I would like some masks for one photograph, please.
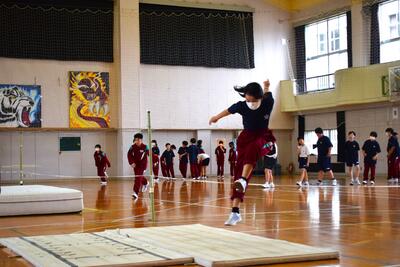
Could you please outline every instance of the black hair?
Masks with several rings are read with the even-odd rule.
[[[152,140],[152,143],[155,143],[157,146],[158,144],[156,140]]]
[[[139,139],[143,139],[143,134],[139,133],[137,133],[134,135],[134,139],[138,138]]]
[[[392,128],[388,128],[384,131],[387,133],[390,133],[392,136],[394,133],[394,129]]]
[[[349,130],[348,135],[353,134],[355,137],[356,135],[357,134],[353,131],[350,131]]]
[[[219,144],[223,144],[225,143],[221,140],[220,139]]]
[[[172,146],[171,144],[171,149],[176,150],[176,146],[173,144]]]
[[[301,137],[301,136],[297,138],[297,141],[304,140],[304,137]]]
[[[188,142],[187,141],[183,141],[182,144],[187,146],[188,144]]]
[[[243,87],[237,86],[234,87],[235,91],[237,91],[243,98],[246,95],[252,96],[257,99],[261,99],[263,96],[263,90],[260,84],[256,83],[257,82],[252,82]]]
[[[96,144],[95,147],[96,148],[100,148],[101,150],[101,145],[100,144]]]
[[[165,146],[168,147],[166,146],[170,145],[170,143],[166,143]]]
[[[318,134],[323,134],[323,129],[321,127],[317,127],[315,130],[315,133]]]
[[[191,138],[190,141],[192,144],[196,143],[196,139],[195,138]]]
[[[229,142],[229,146],[234,146],[234,142]]]
[[[377,134],[375,131],[371,131],[370,134],[370,136],[372,136],[376,138],[377,138],[378,135]]]
[[[197,146],[200,147],[202,146],[202,140],[197,140]]]

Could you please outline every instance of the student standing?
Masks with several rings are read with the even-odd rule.
[[[199,150],[196,144],[196,140],[195,138],[191,138],[190,142],[191,144],[188,148],[187,150],[189,158],[190,166],[191,176],[193,179],[197,179],[199,176],[198,161],[197,163],[198,158]]]
[[[108,176],[106,172],[106,169],[111,167],[110,163],[107,157],[106,153],[101,150],[101,146],[102,145],[99,144],[95,145],[95,150],[94,155],[95,165],[97,168],[97,174],[100,178],[101,182],[101,185],[107,185],[107,180]]]
[[[224,147],[224,143],[221,139],[221,141],[219,141],[219,144],[215,150],[217,165],[217,177],[220,178],[224,178],[224,167],[226,148]]]
[[[230,142],[229,145],[230,149],[229,150],[229,155],[228,159],[230,166],[230,173],[232,180],[234,177],[234,172],[236,164],[237,155],[237,151],[236,153],[234,142]]]
[[[159,165],[160,160],[159,158],[160,154],[160,150],[159,148],[156,140],[152,140],[152,158],[153,170],[153,174],[155,179],[158,180],[158,176],[159,172],[160,164]]]
[[[166,149],[163,153],[161,157],[166,169],[166,177],[173,178],[175,178],[174,171],[173,160],[175,156],[175,155],[171,147],[170,143],[166,143]]]
[[[277,144],[273,142],[271,151],[268,152],[264,157],[264,166],[265,182],[263,185],[264,188],[275,188],[275,186],[273,180],[273,170],[277,162],[278,150]]]
[[[399,150],[399,143],[394,131],[392,128],[387,128],[385,131],[387,138],[388,136],[387,153],[388,178],[387,176],[387,178],[389,183],[396,183],[398,182],[399,174]]]
[[[240,204],[243,200],[245,192],[252,175],[252,173],[257,161],[270,151],[270,147],[266,144],[270,144],[276,140],[268,127],[270,115],[273,108],[274,102],[272,94],[269,90],[270,85],[269,80],[264,82],[264,93],[261,86],[257,83],[251,83],[243,87],[235,87],[235,89],[241,96],[245,98],[245,101],[239,101],[217,115],[212,117],[209,122],[210,124],[218,122],[222,118],[237,113],[242,116],[244,129],[240,134],[237,140],[237,149],[238,153],[237,164],[235,174],[235,180],[233,186],[233,192],[231,197],[232,203],[232,211],[225,225],[236,225],[241,219],[239,208]]]
[[[359,180],[360,169],[359,164],[359,154],[360,148],[358,142],[354,139],[356,138],[356,134],[353,130],[348,133],[348,139],[345,144],[345,151],[344,149],[345,156],[345,160],[350,176],[351,180],[350,185],[355,185],[353,184],[359,185],[361,184]]]
[[[322,184],[322,180],[324,177],[327,173],[332,182],[332,185],[335,186],[337,185],[337,182],[331,169],[331,151],[333,146],[329,138],[323,134],[323,129],[319,127],[315,129],[316,136],[317,134],[318,140],[316,146],[318,150],[318,154],[317,161],[319,170],[318,175],[318,181],[317,185],[318,185]]]
[[[134,135],[133,145],[130,148],[127,154],[129,164],[130,164],[133,169],[135,175],[135,179],[134,183],[132,196],[134,199],[138,199],[138,195],[141,188],[143,192],[147,191],[148,185],[148,180],[144,177],[144,173],[147,167],[147,163],[148,151],[147,146],[143,142],[143,136],[140,132]]]
[[[297,152],[298,156],[298,160],[300,172],[301,172],[299,181],[296,184],[300,187],[309,185],[308,179],[308,175],[309,159],[310,153],[309,148],[305,145],[304,138],[300,137],[297,138],[298,143]]]
[[[187,146],[188,148],[188,143],[187,141],[183,141],[181,146],[178,151],[179,159],[179,169],[181,173],[183,179],[187,177],[187,173],[188,157]]]
[[[381,151],[379,143],[376,140],[377,136],[376,132],[372,131],[368,140],[365,141],[362,148],[364,159],[364,171],[363,184],[367,186],[369,180],[371,185],[375,185],[375,174],[376,166],[378,155]],[[369,170],[371,171],[371,175],[370,179],[368,179]]]

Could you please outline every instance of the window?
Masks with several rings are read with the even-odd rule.
[[[306,85],[307,91],[313,91],[334,88],[334,73],[339,69],[348,68],[347,41],[347,21],[346,14],[342,14],[331,18],[307,25],[306,24],[305,31],[306,59]]]
[[[318,155],[317,148],[313,149],[313,145],[317,143],[318,138],[315,133],[314,131],[305,131],[304,135],[304,139],[305,143],[310,150],[311,154]],[[337,135],[337,129],[326,129],[328,130],[323,130],[324,135],[330,138],[332,145],[333,145],[331,153],[333,155],[337,155],[338,140]]]
[[[380,62],[383,63],[398,60],[400,60],[400,0],[393,0],[384,2],[379,5],[379,21],[380,43]]]

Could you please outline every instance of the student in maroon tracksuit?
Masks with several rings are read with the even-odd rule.
[[[235,89],[241,96],[245,98],[245,101],[239,101],[217,115],[212,117],[209,122],[210,124],[218,122],[222,118],[232,114],[238,113],[242,116],[244,129],[240,134],[237,140],[237,147],[238,155],[232,194],[231,198],[232,202],[232,211],[225,225],[236,225],[241,219],[239,208],[240,204],[243,200],[245,192],[252,175],[252,173],[257,161],[265,155],[271,150],[271,144],[276,141],[271,130],[268,128],[270,115],[273,109],[274,101],[272,94],[269,90],[270,82],[268,80],[264,82],[264,93],[261,86],[257,83],[251,83],[243,87],[235,87]]]
[[[188,154],[187,149],[188,143],[187,141],[183,141],[181,146],[178,151],[179,157],[179,169],[181,173],[183,179],[187,177],[187,167],[189,159],[188,158]]]
[[[157,142],[156,140],[152,140],[152,157],[153,171],[154,179],[158,179],[160,161],[159,157],[160,155],[160,151],[158,147]]]
[[[132,197],[137,200],[140,190],[143,192],[147,191],[148,185],[148,180],[144,177],[144,173],[147,167],[147,158],[149,153],[147,146],[143,142],[143,136],[140,132],[134,135],[134,142],[127,154],[129,164],[131,165],[134,171],[135,178]]]
[[[111,167],[110,163],[107,157],[106,153],[101,150],[101,145],[99,144],[98,143],[95,147],[94,160],[95,158],[95,164],[97,168],[97,175],[100,177],[101,181],[101,185],[107,185],[107,180],[108,176],[106,172],[106,169]]]
[[[217,177],[220,178],[224,178],[224,169],[225,157],[226,149],[222,140],[218,142],[220,143],[219,144],[215,151],[217,163]]]
[[[237,154],[234,146],[234,142],[230,142],[229,145],[230,149],[229,150],[229,155],[228,160],[230,164],[230,174],[233,179],[234,175],[234,170],[235,170]]]

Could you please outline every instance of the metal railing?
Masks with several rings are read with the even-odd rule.
[[[328,75],[323,75],[311,77],[309,77],[305,79],[298,79],[294,81],[294,90],[296,95],[319,92],[322,91],[331,90],[335,88],[335,78],[334,74],[326,74]]]

